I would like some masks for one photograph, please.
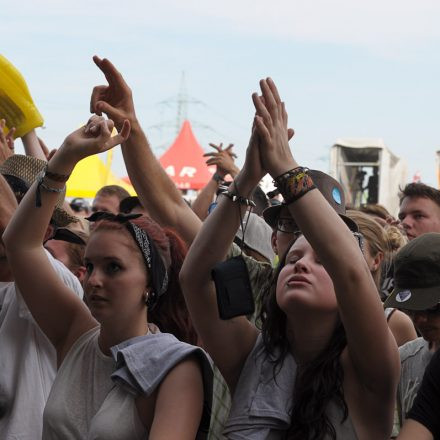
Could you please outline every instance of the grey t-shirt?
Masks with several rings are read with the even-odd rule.
[[[402,426],[407,414],[411,408],[421,383],[426,368],[434,353],[429,351],[429,343],[421,337],[408,342],[399,348],[400,359],[401,363],[401,374],[398,387],[397,400],[397,409],[400,427]]]

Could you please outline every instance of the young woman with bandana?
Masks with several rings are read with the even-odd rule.
[[[253,131],[242,170],[207,219],[188,252],[181,273],[181,283],[195,327],[231,390],[232,406],[224,432],[227,439],[372,440],[389,439],[392,427],[395,396],[399,374],[399,358],[396,343],[387,325],[380,299],[358,243],[342,220],[315,187],[307,169],[300,167],[293,157],[288,144],[287,113],[272,79],[260,81],[263,98],[253,95],[256,112]],[[242,315],[225,320],[220,319],[212,274],[224,273],[229,263],[220,265],[234,236],[253,189],[267,172],[271,175],[283,196],[288,209],[303,234],[296,239],[280,262],[270,290],[266,292],[262,313],[262,327],[260,331]],[[246,282],[243,274],[231,288],[225,275],[227,299],[236,304]]]
[[[209,364],[202,350],[178,340],[170,334],[162,333],[147,320],[147,310],[166,304],[167,294],[176,280],[174,261],[176,255],[167,233],[151,220],[144,217],[96,213],[92,219],[97,222],[85,250],[86,275],[83,286],[89,309],[57,278],[47,259],[42,243],[45,230],[58,195],[78,161],[90,155],[104,151],[127,139],[131,128],[127,120],[117,136],[111,137],[113,121],[93,116],[87,125],[69,135],[47,166],[46,170],[29,191],[21,203],[3,236],[9,260],[18,286],[36,321],[57,351],[58,372],[44,411],[43,436],[46,440],[62,438],[77,439],[139,439],[174,438],[185,439],[204,438],[210,419],[204,408],[209,407],[211,377]]]

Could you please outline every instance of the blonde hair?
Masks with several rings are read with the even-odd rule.
[[[365,244],[368,248],[370,255],[374,258],[378,253],[382,253],[384,262],[389,262],[392,251],[387,233],[383,227],[375,220],[371,216],[359,211],[354,210],[350,210],[345,214],[357,223],[360,232],[364,238]],[[375,271],[371,271],[373,278],[378,289],[380,289],[380,284],[382,269],[382,265],[379,265]]]
[[[385,225],[384,229],[387,235],[388,241],[392,255],[394,255],[399,249],[405,245],[408,241],[405,235],[401,232],[399,228],[393,225]]]

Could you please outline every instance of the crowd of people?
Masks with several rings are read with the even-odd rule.
[[[373,440],[396,438],[402,440],[440,440],[439,412],[440,394],[440,191],[422,183],[411,183],[401,189],[398,219],[380,205],[346,206],[343,186],[325,172],[308,169],[297,162],[285,105],[271,77],[260,81],[260,92],[251,95],[255,113],[243,168],[237,169],[232,146],[212,145],[213,151],[206,154],[208,163],[218,170],[192,204],[186,202],[156,158],[136,115],[131,89],[111,61],[94,56],[93,60],[108,82],[92,89],[88,124],[70,133],[57,150],[49,151],[17,101],[0,93],[0,128],[0,436],[4,440],[63,439],[228,439]],[[116,185],[101,187],[90,205],[85,199],[65,200],[66,183],[79,160],[109,150],[121,144],[125,165],[137,195],[133,197]],[[271,176],[277,190],[267,196],[259,185],[266,173]],[[23,99],[30,96],[23,81],[11,68],[6,72],[23,90]],[[26,155],[14,154],[14,139],[21,137]]]

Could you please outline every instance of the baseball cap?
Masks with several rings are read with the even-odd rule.
[[[440,233],[426,233],[414,239],[400,249],[394,259],[394,289],[383,305],[386,307],[392,307],[411,310],[425,310],[434,306],[440,302]]]
[[[345,203],[345,196],[343,187],[338,181],[329,175],[319,170],[309,170],[308,173],[315,185],[329,203],[340,216],[352,232],[358,232],[358,226],[354,221],[345,215],[346,208]],[[267,224],[269,224],[272,228],[276,228],[278,219],[283,206],[287,206],[284,204],[280,204],[265,209],[263,213],[263,217]]]

